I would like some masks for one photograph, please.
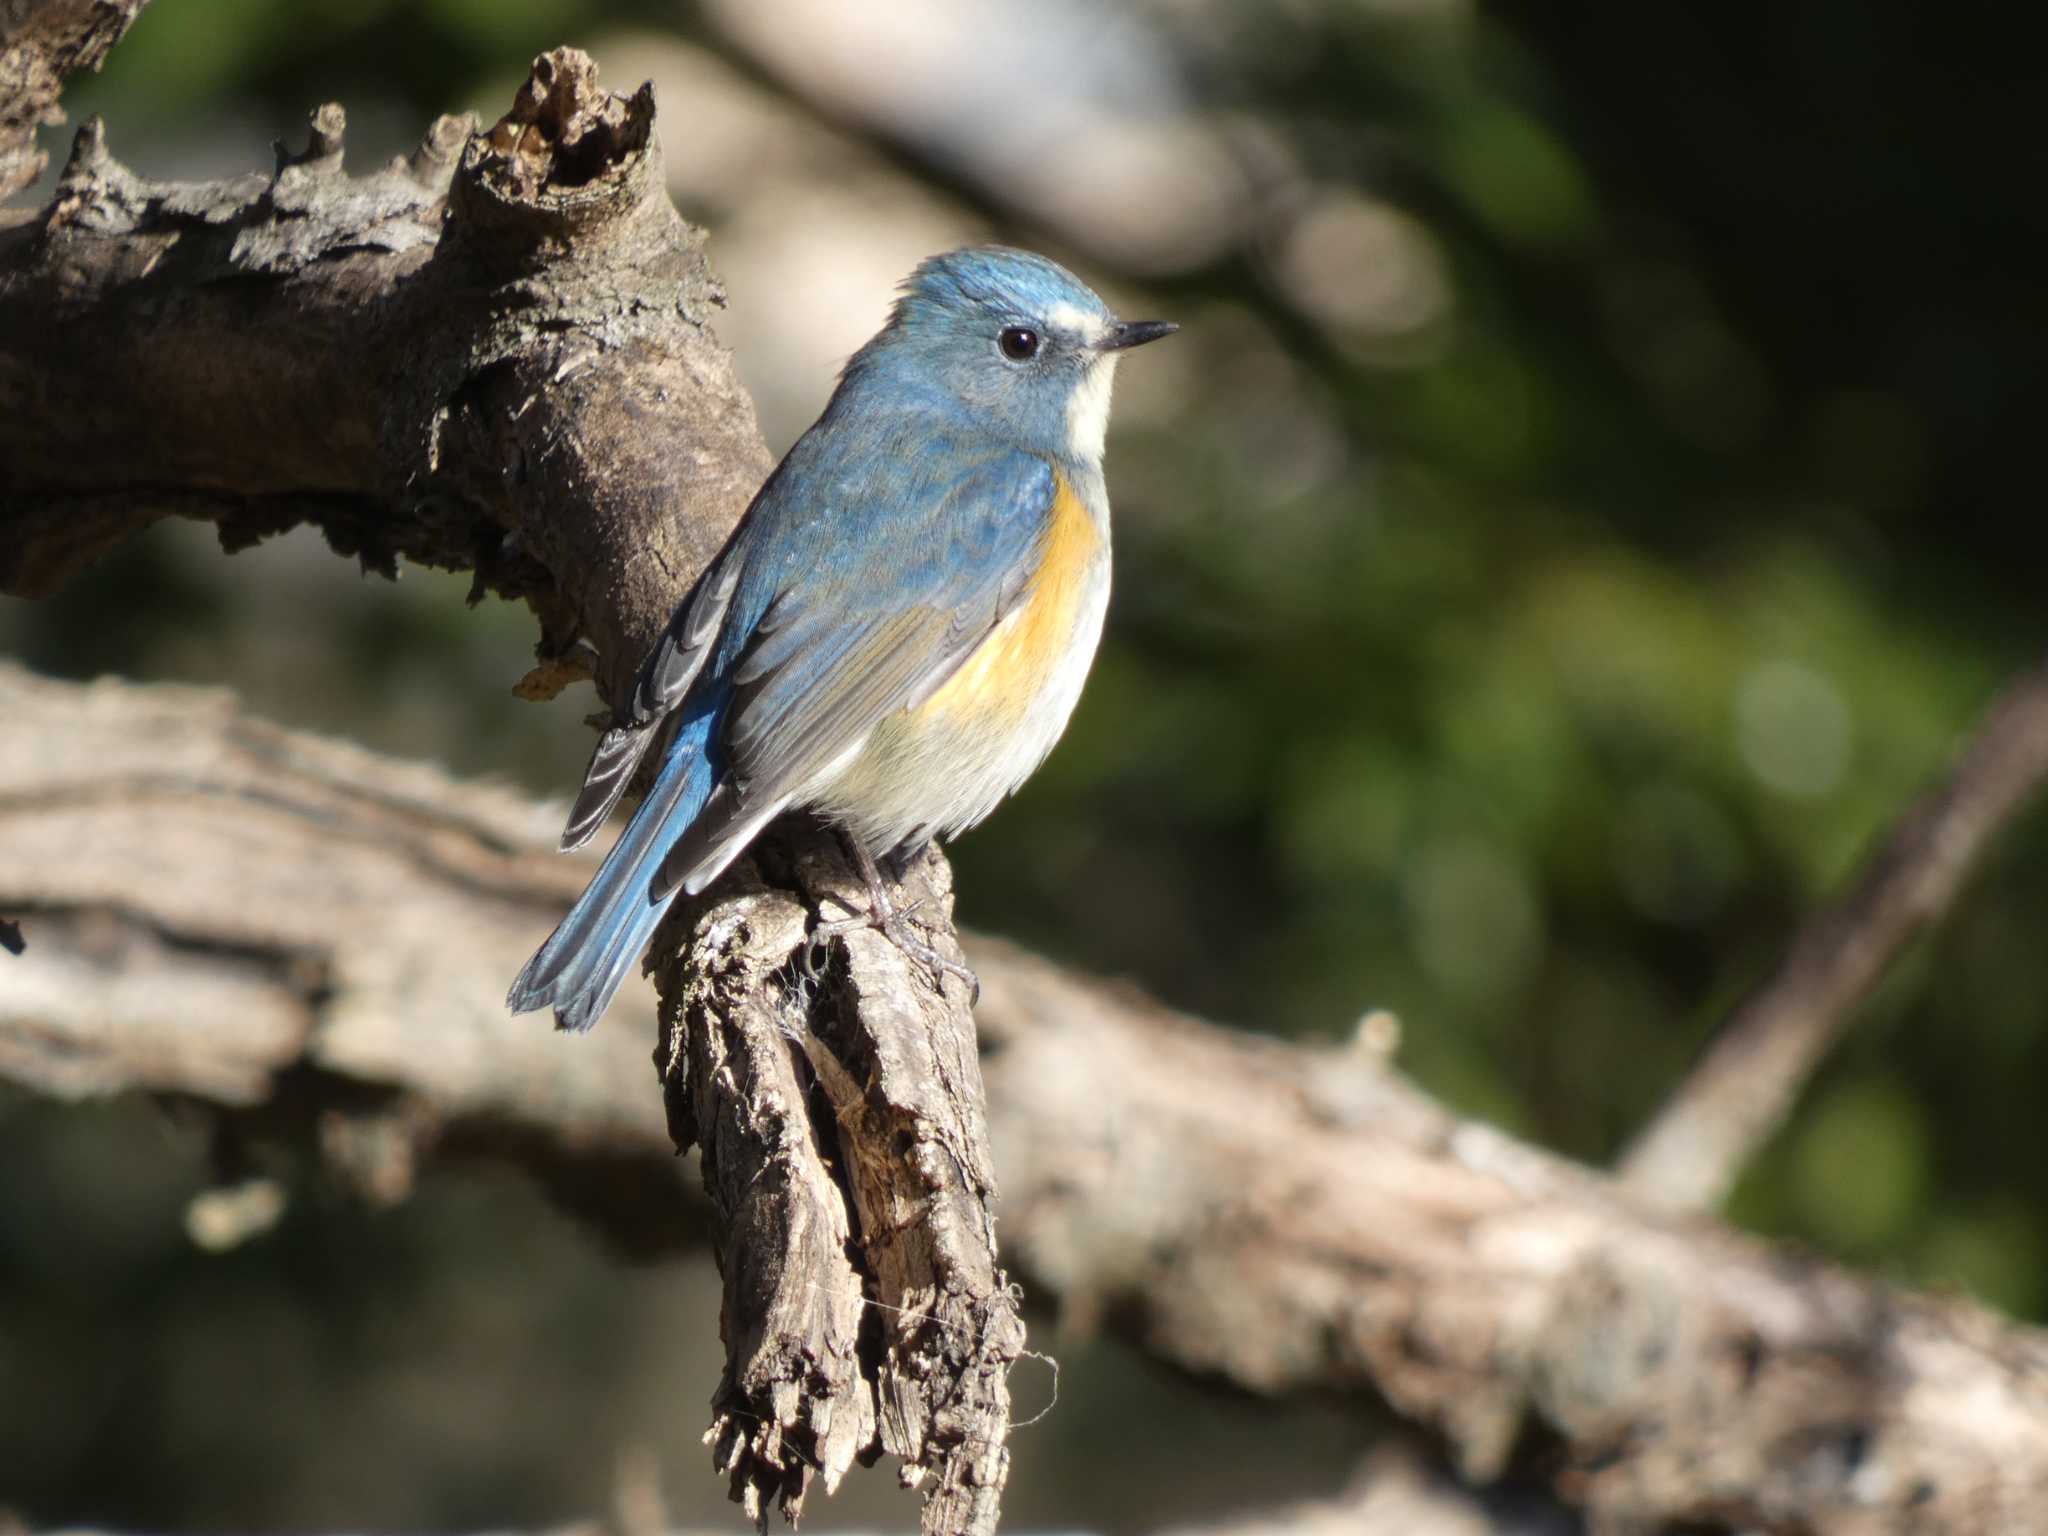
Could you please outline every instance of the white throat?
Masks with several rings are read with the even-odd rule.
[[[1114,373],[1118,357],[1110,353],[1097,355],[1087,366],[1069,398],[1066,411],[1066,422],[1069,452],[1076,460],[1099,465],[1104,453]]]

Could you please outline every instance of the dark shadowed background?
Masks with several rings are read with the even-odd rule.
[[[700,7],[537,0],[158,0],[69,107],[105,115],[114,152],[159,176],[260,170],[322,100],[347,104],[351,164],[374,166],[446,109],[499,115],[534,52],[563,41],[589,48],[615,89],[654,80],[675,199],[709,230],[733,344],[778,453],[801,431],[921,255],[992,236],[1061,256],[1129,314],[1180,319],[1185,333],[1124,367],[1109,459],[1120,563],[1107,643],[1067,740],[1017,802],[956,847],[962,919],[1243,1027],[1333,1039],[1373,1007],[1403,1020],[1402,1063],[1433,1093],[1577,1157],[1607,1161],[1992,695],[2042,649],[2047,541],[2037,451],[2048,328],[2039,65],[1987,6],[1787,4],[1478,7],[1465,1],[707,0]],[[292,1205],[270,1236],[217,1256],[187,1240],[185,1205],[207,1180],[206,1127],[133,1102],[80,1112],[0,1094],[0,1504],[25,1519],[162,1529],[529,1528],[595,1512],[653,1476],[677,1519],[737,1523],[696,1439],[716,1376],[716,1283],[707,1263],[627,1267],[509,1174],[440,1175],[404,1206],[369,1212],[286,1165]],[[1735,1196],[1737,1219],[1914,1284],[1964,1288],[2026,1319],[2047,1320],[2048,816],[2036,811],[1997,848],[1948,920],[1898,968]],[[222,681],[272,717],[564,795],[588,752],[586,689],[539,708],[512,699],[534,635],[521,610],[463,607],[467,578],[408,568],[397,585],[359,574],[306,530],[229,561],[203,528],[165,523],[46,603],[0,602],[0,647],[51,674]],[[1339,1484],[1384,1424],[1363,1405],[1266,1406],[1179,1378],[1041,1315],[1035,1338],[1062,1361],[1059,1407],[1015,1438],[1011,1525],[1136,1530]],[[812,1529],[912,1518],[878,1473],[811,1511]],[[1016,1391],[1027,1416],[1050,1388],[1026,1361]]]

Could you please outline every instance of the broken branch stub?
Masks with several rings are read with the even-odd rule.
[[[702,1145],[705,1186],[719,1215],[727,1363],[709,1439],[739,1498],[758,1519],[771,1495],[794,1520],[814,1475],[831,1490],[850,1463],[886,1451],[900,1459],[904,1485],[922,1490],[927,1533],[993,1532],[1007,1472],[1008,1370],[1024,1348],[1016,1294],[997,1264],[987,1116],[971,1015],[957,985],[943,996],[878,932],[854,932],[825,948],[808,937],[826,905],[851,911],[862,898],[827,833],[800,825],[772,839],[741,869],[773,872],[728,901],[673,917],[691,936],[656,979],[665,998],[662,1066],[675,1139]],[[921,867],[935,908],[950,907],[947,866],[934,856]],[[960,958],[949,924],[933,934],[943,951]]]

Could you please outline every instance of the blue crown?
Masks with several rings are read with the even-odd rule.
[[[970,309],[1041,314],[1060,304],[1071,305],[1106,318],[1108,311],[1102,300],[1079,278],[1059,264],[1037,254],[1008,247],[986,246],[960,249],[928,258],[905,280],[898,313],[927,304],[950,312]]]

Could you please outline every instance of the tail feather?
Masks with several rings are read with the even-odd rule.
[[[676,893],[657,884],[659,872],[669,847],[693,821],[711,792],[714,771],[706,752],[716,712],[709,709],[685,721],[671,745],[660,774],[590,884],[514,981],[506,1002],[515,1015],[552,1006],[559,1028],[578,1032],[589,1029],[601,1016],[655,931]]]

